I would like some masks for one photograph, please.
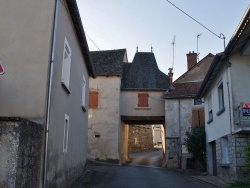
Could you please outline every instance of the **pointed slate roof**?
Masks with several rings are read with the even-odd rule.
[[[164,96],[165,99],[169,99],[188,98],[194,98],[199,90],[199,89],[210,66],[214,58],[213,54],[210,53],[200,61],[194,66],[177,79],[173,82],[173,87],[174,89],[167,92]]]
[[[153,52],[137,52],[135,55],[132,63],[124,63],[123,68],[122,80],[121,89],[124,90],[167,90],[169,86],[169,79],[167,75],[160,71],[157,65],[157,63]]]
[[[117,49],[115,50],[95,51],[91,51],[90,54],[91,59],[94,66],[96,76],[121,76],[122,74],[122,72],[124,61],[126,57],[126,49]]]

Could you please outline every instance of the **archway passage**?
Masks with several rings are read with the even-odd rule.
[[[165,133],[164,124],[165,118],[161,116],[162,117],[140,117],[130,117],[122,118],[122,132],[121,153],[122,163],[128,163],[134,165],[152,166],[156,167],[160,167],[165,165]]]

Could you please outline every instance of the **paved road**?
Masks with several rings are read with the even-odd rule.
[[[162,160],[163,154],[161,149],[155,149],[154,151],[148,152],[143,152],[131,153],[129,156],[131,160],[131,164],[138,165],[144,165],[154,167],[161,167],[162,165]]]
[[[88,166],[89,172],[93,172],[92,176],[89,182],[85,183],[82,181],[77,185],[74,186],[74,188],[183,188],[210,188],[215,187],[193,178],[181,172],[176,170],[172,170],[164,168],[150,167],[146,167],[130,165],[126,165],[122,166]]]

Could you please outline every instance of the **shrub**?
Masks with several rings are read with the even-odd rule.
[[[187,138],[184,140],[184,144],[186,145],[188,152],[192,155],[190,156],[202,165],[203,170],[206,170],[206,154],[205,129],[204,127],[199,127],[195,128],[192,128],[190,132],[187,131],[186,134]]]

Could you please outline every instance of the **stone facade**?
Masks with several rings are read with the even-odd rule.
[[[153,140],[153,136],[152,129],[150,125],[130,125],[129,130],[129,144],[128,142],[129,153],[137,152],[141,152],[152,151],[154,150]]]
[[[250,140],[250,135],[246,134],[239,134],[231,135],[231,134],[224,137],[223,138],[227,140],[228,147],[227,154],[226,152],[228,159],[228,163],[224,163],[223,160],[223,156],[222,147],[226,146],[222,146],[222,142],[221,138],[216,140],[216,161],[217,169],[216,167],[218,177],[226,182],[230,182],[233,180],[244,180],[246,177],[246,171],[244,155],[244,148]],[[207,158],[211,160],[211,156],[208,155]],[[207,153],[211,155],[211,152],[207,152]],[[209,169],[212,166],[208,166]],[[209,149],[209,144],[207,148]]]
[[[6,120],[0,120],[0,151],[1,155],[0,160],[0,187],[39,187],[39,180],[42,176],[42,164],[43,132],[43,126],[29,121],[18,118],[14,118],[10,119],[6,118]]]

